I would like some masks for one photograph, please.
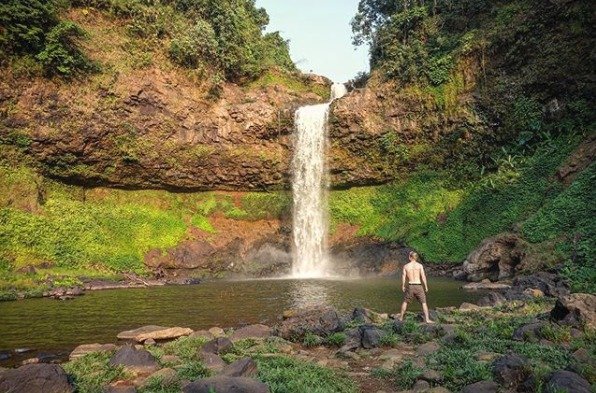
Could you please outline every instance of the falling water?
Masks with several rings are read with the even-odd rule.
[[[326,277],[329,273],[328,259],[326,243],[327,231],[327,205],[325,156],[327,123],[330,105],[333,100],[340,98],[348,92],[343,84],[333,84],[331,91],[331,99],[329,103],[302,107],[297,110],[295,115],[296,133],[294,156],[292,163],[293,181],[293,268],[292,273],[293,277],[304,278]]]

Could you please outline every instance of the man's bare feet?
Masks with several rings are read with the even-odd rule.
[[[431,320],[428,320],[424,323],[431,324],[435,324],[435,322]]]
[[[401,322],[403,322],[403,316],[401,315],[397,315],[397,320]]]

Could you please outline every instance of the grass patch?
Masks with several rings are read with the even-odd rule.
[[[304,362],[281,356],[277,357],[259,358],[256,359],[259,367],[259,374],[258,378],[269,386],[271,393],[307,392],[314,393],[356,393],[357,389],[354,383],[346,377],[335,372],[329,369],[324,368],[311,363]]]
[[[72,380],[77,392],[82,393],[94,393],[101,392],[104,385],[119,379],[123,379],[128,377],[121,366],[113,367],[108,364],[112,353],[106,352],[96,352],[81,357],[65,364],[64,369]]]

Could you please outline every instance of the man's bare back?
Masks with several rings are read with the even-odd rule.
[[[406,274],[407,280],[409,284],[422,284],[422,276],[424,272],[423,265],[415,261],[411,261],[404,266],[404,273]]]

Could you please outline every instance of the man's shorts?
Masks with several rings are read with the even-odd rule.
[[[404,302],[408,303],[412,301],[414,297],[415,298],[421,303],[426,303],[426,295],[423,286],[418,284],[411,284],[407,287],[404,298]]]

